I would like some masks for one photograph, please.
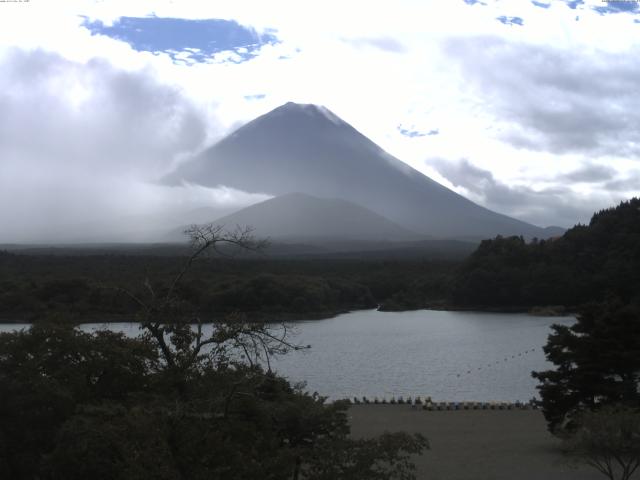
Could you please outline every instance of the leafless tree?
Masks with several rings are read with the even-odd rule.
[[[247,251],[260,252],[268,245],[265,240],[256,240],[250,227],[227,230],[222,224],[191,225],[185,232],[190,241],[191,252],[180,269],[162,292],[157,292],[148,276],[144,281],[144,295],[137,295],[127,289],[119,288],[140,307],[139,319],[141,328],[146,336],[156,343],[168,368],[183,370],[200,365],[203,358],[215,363],[242,361],[252,365],[263,364],[271,371],[270,356],[304,348],[294,344],[287,339],[288,329],[284,323],[277,325],[258,322],[250,322],[241,314],[228,315],[223,321],[216,321],[207,326],[206,333],[200,314],[187,310],[178,293],[180,284],[188,274],[195,261],[210,253],[225,256]]]
[[[629,480],[636,471],[640,465],[640,411],[636,408],[609,406],[600,410],[583,414],[580,420],[580,427],[572,434],[565,439],[565,446],[569,453],[576,455],[586,463],[596,469],[611,480]]]

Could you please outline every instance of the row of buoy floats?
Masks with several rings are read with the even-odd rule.
[[[430,396],[423,398],[419,396],[405,398],[401,396],[397,397],[391,397],[388,401],[385,397],[369,399],[365,396],[361,397],[354,397],[347,400],[354,405],[374,404],[383,405],[408,405],[415,409],[419,408],[429,411],[437,411],[474,410],[522,410],[537,409],[538,405],[533,399],[527,402],[475,402],[471,401],[463,402],[433,402]]]
[[[536,348],[532,348],[527,350],[510,355],[505,357],[501,360],[497,360],[491,363],[487,364],[486,368],[490,368],[503,363],[508,362],[513,359],[517,359],[517,358],[534,352]],[[483,370],[483,366],[476,366],[478,367],[469,368],[466,372],[467,375],[478,371]],[[460,377],[466,373],[459,373],[455,376]]]

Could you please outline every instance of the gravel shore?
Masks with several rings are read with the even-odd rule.
[[[598,480],[605,478],[593,468],[571,461],[559,450],[559,441],[548,433],[542,413],[536,410],[486,410],[426,411],[405,405],[351,405],[349,413],[353,437],[373,436],[389,431],[419,432],[427,437],[432,448],[416,459],[417,478],[427,480]]]

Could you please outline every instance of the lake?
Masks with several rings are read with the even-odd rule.
[[[531,371],[547,369],[552,366],[545,360],[542,349],[553,323],[568,325],[574,322],[574,317],[545,317],[522,314],[441,311],[425,310],[405,312],[381,312],[374,310],[362,310],[339,315],[331,319],[302,321],[293,324],[292,341],[304,345],[312,345],[309,350],[293,352],[274,360],[273,368],[294,382],[306,380],[308,389],[334,398],[357,397],[431,396],[434,401],[526,401],[537,395],[536,382],[530,375]],[[106,327],[135,335],[140,331],[135,323],[85,324],[82,329],[91,330]],[[8,331],[25,325],[0,325],[0,331]]]

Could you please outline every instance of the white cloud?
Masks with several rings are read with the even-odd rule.
[[[624,183],[626,195],[640,192],[631,180],[637,166],[628,156],[636,151],[637,104],[626,80],[637,76],[636,50],[640,29],[631,14],[600,15],[592,9],[602,2],[591,0],[573,10],[559,0],[542,9],[528,0],[468,5],[464,1],[434,2],[415,0],[381,2],[328,0],[321,2],[278,1],[264,2],[243,0],[206,2],[140,0],[99,2],[34,0],[25,4],[0,4],[0,51],[18,47],[26,55],[35,49],[58,54],[57,70],[47,70],[46,62],[33,70],[35,89],[18,96],[19,87],[11,80],[11,99],[0,93],[0,102],[9,102],[17,116],[15,125],[31,125],[24,134],[14,126],[5,131],[4,145],[28,144],[29,162],[24,171],[37,170],[56,155],[42,159],[42,151],[56,152],[56,138],[76,150],[64,162],[92,161],[92,172],[124,172],[141,183],[164,171],[170,163],[246,121],[287,101],[323,104],[394,155],[446,185],[458,189],[425,159],[437,157],[453,162],[463,157],[507,188],[559,192],[549,198],[567,203],[578,200],[587,205],[613,200],[609,190]],[[88,33],[79,14],[109,24],[121,16],[147,16],[230,19],[262,31],[273,27],[282,43],[264,46],[254,60],[237,64],[224,63],[176,65],[168,55],[136,51],[124,42]],[[587,164],[615,170],[614,180],[569,185],[570,192],[558,188],[572,179],[561,176]],[[549,209],[545,195],[528,195],[528,202],[537,202],[541,223],[571,223],[569,213],[561,218]],[[479,202],[504,213],[510,206],[489,195],[460,190]],[[401,123],[419,131],[439,130],[439,135],[409,138],[397,131]],[[119,153],[109,168],[104,157],[112,134],[124,140],[112,148]],[[500,16],[523,18],[523,26],[506,26],[496,19]],[[0,73],[5,82],[19,71],[14,66]],[[89,157],[85,139],[101,146]],[[31,143],[36,126],[43,139]],[[132,134],[135,129],[144,133],[144,140]],[[41,189],[47,186],[46,178],[39,179]],[[37,83],[38,75],[48,79]]]
[[[584,182],[605,182],[613,177],[612,171],[591,165],[561,175],[557,178],[548,180],[546,185],[536,188],[527,184],[514,184],[508,185],[495,178],[492,172],[478,167],[465,159],[457,161],[448,161],[440,159],[430,159],[429,164],[433,167],[460,193],[473,200],[490,208],[543,227],[551,225],[569,227],[579,222],[587,223],[594,212],[625,199],[624,195],[614,191],[609,192],[585,193],[563,184],[564,180]]]
[[[77,63],[45,51],[11,49],[0,60],[0,151],[0,222],[3,226],[0,242],[53,239],[96,238],[97,232],[110,232],[111,238],[118,238],[113,229],[119,229],[120,239],[126,233],[118,219],[129,216],[160,215],[164,212],[174,213],[204,206],[242,206],[267,198],[260,195],[250,195],[224,188],[216,189],[188,186],[176,188],[162,187],[150,183],[171,170],[176,161],[201,149],[208,137],[208,117],[175,87],[160,83],[150,70],[133,72],[117,69],[103,59],[93,59],[86,63]]]
[[[496,37],[455,38],[448,43],[447,49],[453,60],[460,63],[463,72],[471,87],[476,89],[478,97],[483,99],[485,109],[502,128],[499,138],[515,146],[531,150],[541,150],[559,154],[575,152],[598,156],[637,157],[640,152],[640,103],[635,92],[640,66],[636,60],[638,52],[634,47],[625,54],[579,50],[566,51],[550,46],[538,46],[507,41]]]

